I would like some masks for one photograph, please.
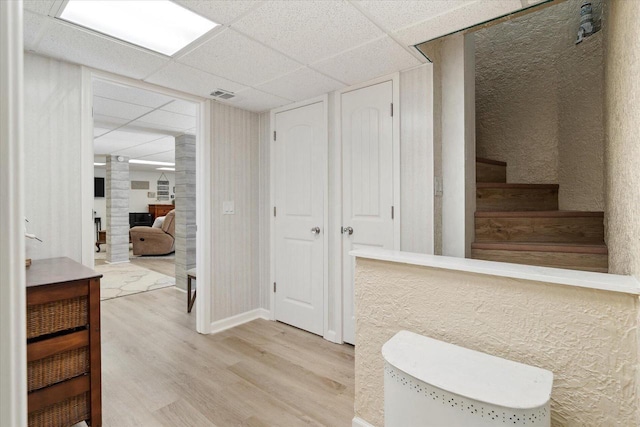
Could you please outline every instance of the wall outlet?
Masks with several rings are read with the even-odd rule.
[[[443,195],[443,181],[442,177],[436,176],[434,178],[434,195],[440,197]]]
[[[235,213],[234,206],[234,201],[223,201],[223,214],[226,215],[231,215]]]

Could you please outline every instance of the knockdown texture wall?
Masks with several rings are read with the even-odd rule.
[[[603,33],[599,32],[577,45],[575,41],[579,25],[581,0],[569,0],[563,3],[476,32],[476,66],[477,156],[508,162],[507,181],[515,183],[560,183],[559,199],[560,209],[575,210],[604,210],[604,198],[603,53]],[[594,18],[601,18],[602,0],[593,0]]]
[[[637,426],[640,421],[638,402],[638,295],[582,288],[358,258],[356,269],[356,332],[355,389],[355,415],[376,426],[383,426],[383,370],[382,345],[400,330],[407,330],[457,345],[550,370],[554,373],[552,400],[552,426]]]
[[[212,227],[213,251],[212,322],[259,308],[260,304],[258,245],[259,247],[259,184],[258,180],[259,168],[259,118],[258,114],[213,102],[211,106],[212,181],[213,193],[211,197],[213,222]],[[231,215],[223,215],[223,201],[234,201],[235,213]]]
[[[606,71],[605,75],[606,87],[606,133],[607,137],[606,154],[606,233],[609,252],[609,271],[613,273],[640,275],[640,141],[638,137],[638,128],[640,121],[640,87],[637,80],[640,75],[640,33],[632,30],[637,23],[635,19],[640,13],[640,1],[609,1],[605,16],[606,36]]]

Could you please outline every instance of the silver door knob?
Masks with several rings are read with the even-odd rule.
[[[354,230],[353,229],[352,227],[347,227],[343,228],[343,234],[345,234],[352,235]]]
[[[313,234],[317,234],[316,235],[320,233],[320,227],[315,227],[311,228],[311,230],[312,235]]]

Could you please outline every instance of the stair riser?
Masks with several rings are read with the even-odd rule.
[[[560,252],[515,251],[476,249],[472,249],[471,256],[474,259],[540,266],[608,273],[608,256],[605,254],[599,254]]]
[[[506,183],[506,166],[498,165],[476,162],[476,182],[483,182]]]
[[[601,217],[567,217],[563,218],[475,218],[475,242],[516,242],[598,244],[604,243],[604,225]]]
[[[558,193],[557,189],[540,188],[477,188],[476,211],[546,211],[558,209]]]

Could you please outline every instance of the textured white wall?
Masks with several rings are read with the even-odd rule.
[[[211,196],[212,212],[213,257],[212,322],[255,309],[260,306],[259,243],[259,118],[258,114],[213,102],[211,108],[211,137],[212,151],[211,166],[213,194]],[[233,201],[235,205],[235,215],[222,215],[222,201]]]
[[[638,298],[634,295],[477,274],[363,259],[358,259],[356,270],[356,307],[357,311],[355,371],[355,415],[377,426],[383,426],[383,370],[382,345],[400,330],[407,330],[482,352],[551,370],[554,374],[554,386],[552,394],[552,426],[639,426],[638,389]]]
[[[560,209],[602,210],[604,205],[603,166],[604,139],[603,126],[603,33],[598,33],[575,46],[581,0],[569,0],[552,7],[476,32],[476,72],[477,156],[506,161],[508,182],[539,183],[560,183]],[[602,1],[594,0],[595,17],[601,17]]]
[[[81,159],[81,99],[82,79],[81,70],[79,66],[25,53],[24,71],[25,127],[24,149],[25,161],[25,214],[30,222],[27,229],[42,239],[43,243],[32,240],[27,241],[27,256],[34,259],[57,257],[68,257],[78,262],[82,261],[82,234],[80,209],[70,208],[81,206]]]
[[[606,132],[607,136],[606,157],[606,211],[607,243],[609,250],[609,271],[613,273],[630,274],[640,277],[640,145],[638,134],[640,119],[640,86],[638,85],[640,73],[640,34],[637,30],[637,18],[640,14],[640,1],[609,1],[607,10],[605,28],[607,38],[605,79],[606,83]]]

